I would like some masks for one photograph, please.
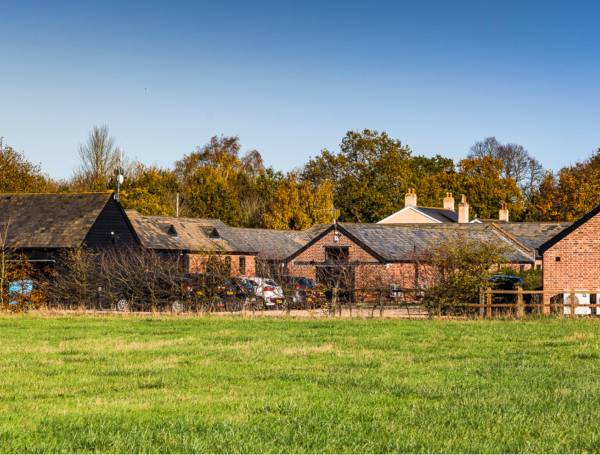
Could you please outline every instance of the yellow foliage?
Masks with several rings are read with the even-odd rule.
[[[333,223],[333,214],[325,209],[333,208],[333,191],[332,184],[326,181],[318,185],[314,185],[307,181],[300,180],[298,172],[292,172],[281,182],[266,210],[264,217],[264,227],[272,229],[282,229],[303,230],[315,224]]]

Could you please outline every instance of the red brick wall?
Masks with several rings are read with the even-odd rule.
[[[223,261],[225,261],[227,257],[231,258],[231,265],[230,272],[231,276],[255,276],[256,270],[256,265],[255,256],[231,255],[219,255],[218,258]],[[208,259],[206,255],[196,254],[189,254],[189,269],[190,273],[201,273],[205,272],[204,264]],[[244,257],[246,262],[245,269],[245,273],[242,274],[239,269],[239,257]]]
[[[568,235],[543,254],[543,290],[550,290],[563,291],[573,289],[591,291],[600,290],[600,215],[597,215]],[[549,303],[551,295],[544,294],[544,303]],[[556,257],[560,257],[560,262],[556,261]]]
[[[330,232],[298,256],[294,260],[289,266],[289,274],[317,280],[317,267],[313,265],[301,265],[297,262],[308,262],[312,261],[320,263],[325,262],[326,257],[325,252],[325,246],[349,246],[349,262],[362,262],[364,264],[355,266],[355,288],[377,288],[384,284],[387,288],[388,284],[398,284],[402,286],[414,287],[415,268],[413,264],[381,264],[378,260],[347,237],[340,233],[338,237],[338,243],[334,242],[334,233]]]

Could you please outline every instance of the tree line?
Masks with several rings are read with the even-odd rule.
[[[78,163],[69,179],[54,179],[28,160],[25,155],[0,141],[0,192],[53,192],[66,193],[117,190],[117,175],[122,174],[121,201],[124,207],[138,210],[141,214],[174,216],[178,206],[179,216],[220,219],[231,226],[302,230],[315,224],[331,222],[333,214],[330,209],[335,207],[339,221],[374,223],[404,207],[404,196],[409,188],[416,188],[419,206],[441,207],[446,193],[466,194],[471,208],[471,215],[486,219],[497,219],[500,203],[508,202],[511,221],[573,221],[594,207],[600,199],[600,148],[584,160],[555,172],[544,168],[523,146],[512,143],[503,144],[493,136],[473,144],[465,158],[456,162],[440,155],[431,158],[415,155],[409,147],[386,133],[372,130],[349,131],[342,140],[338,151],[322,150],[303,166],[284,173],[266,165],[258,150],[242,151],[240,139],[234,136],[215,136],[206,144],[183,156],[167,169],[126,157],[122,159],[107,125],[93,127],[77,151]]]

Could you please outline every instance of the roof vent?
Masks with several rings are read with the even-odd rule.
[[[201,228],[203,232],[209,239],[214,240],[221,240],[220,234],[218,233],[217,229],[213,226],[202,226]]]
[[[168,223],[157,223],[158,228],[164,233],[172,237],[178,237],[178,234],[173,225],[174,224]]]

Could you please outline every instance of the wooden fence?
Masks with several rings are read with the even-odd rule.
[[[543,309],[547,308],[551,311],[558,312],[559,309],[569,308],[569,317],[576,317],[575,309],[580,307],[589,308],[595,308],[600,307],[600,304],[591,303],[589,304],[580,304],[574,303],[576,300],[576,294],[582,294],[595,295],[600,294],[600,290],[592,290],[592,291],[572,289],[568,291],[552,291],[546,290],[534,291],[524,290],[519,287],[516,291],[500,290],[493,290],[489,287],[480,294],[480,304],[469,304],[468,306],[478,308],[485,311],[485,316],[492,317],[492,308],[510,308],[516,310],[516,316],[523,316],[525,313],[525,308],[530,307]],[[569,294],[569,303],[560,302],[553,302],[548,304],[540,303],[526,303],[523,297],[526,295],[543,295],[550,294],[555,296]],[[505,296],[512,295],[517,295],[516,302],[510,303],[494,303],[492,297],[495,295]]]

